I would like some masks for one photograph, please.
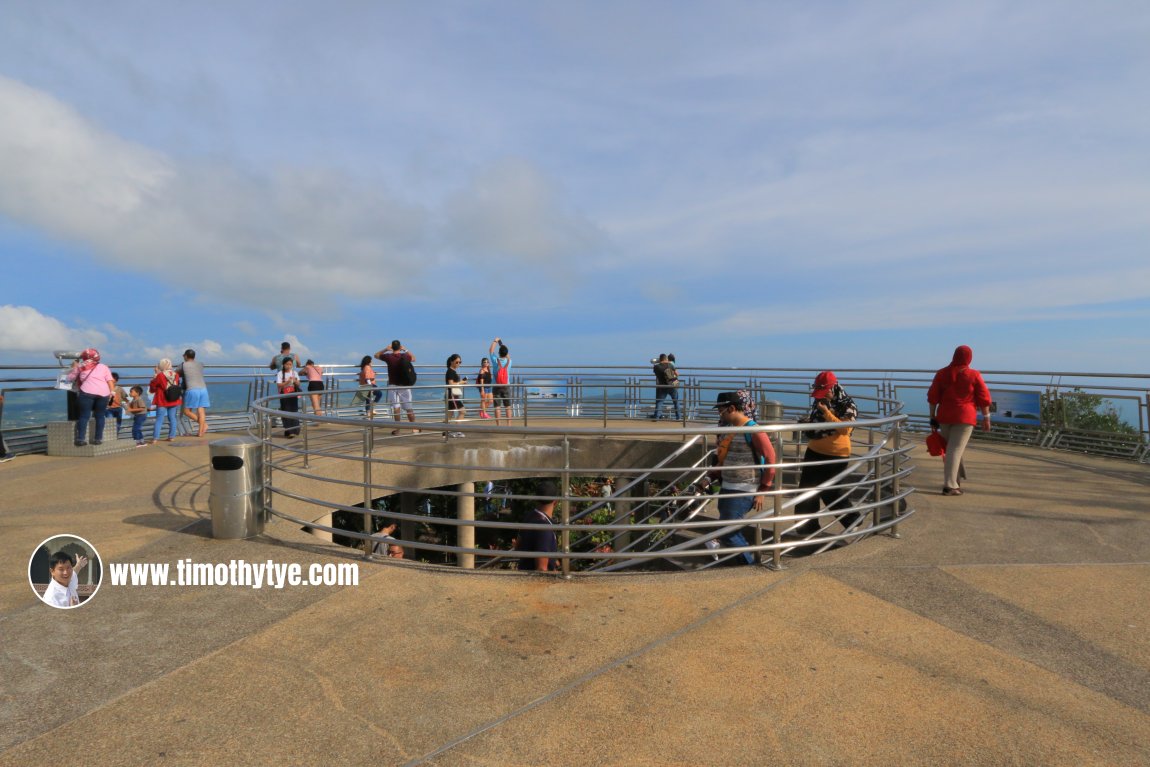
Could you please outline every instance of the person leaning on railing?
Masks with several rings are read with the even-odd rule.
[[[947,444],[944,462],[944,484],[941,495],[950,496],[963,495],[959,482],[966,477],[962,461],[963,453],[977,423],[977,411],[982,411],[982,429],[989,431],[991,396],[980,372],[970,367],[973,355],[970,347],[963,345],[956,348],[950,365],[937,371],[927,394],[931,427],[939,430]]]

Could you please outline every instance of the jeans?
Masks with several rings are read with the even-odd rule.
[[[132,439],[138,443],[144,441],[143,428],[147,417],[147,413],[139,413],[137,414],[133,414],[132,429]]]
[[[754,507],[754,495],[738,496],[720,495],[718,499],[718,507],[720,519],[725,520],[736,520],[743,519],[747,513]],[[725,547],[745,547],[749,545],[745,538],[740,530],[736,530],[733,534],[720,536]],[[753,564],[754,559],[750,552],[745,552],[741,554],[745,564]]]
[[[177,405],[168,407],[156,406],[156,418],[153,433],[153,439],[158,441],[161,435],[163,426],[165,419],[169,422],[169,439],[174,439],[178,434],[178,414],[181,406]]]
[[[77,402],[79,409],[79,415],[75,429],[75,442],[87,443],[88,424],[94,412],[95,415],[95,425],[94,443],[102,443],[107,411],[108,397],[94,395],[80,391],[77,396]]]
[[[667,396],[671,397],[674,406],[675,420],[680,420],[680,414],[678,398],[677,387],[673,386],[656,386],[656,397],[655,410],[653,418],[657,420],[660,416],[663,402]]]

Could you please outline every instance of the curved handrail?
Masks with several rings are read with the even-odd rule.
[[[587,562],[586,572],[615,572],[660,560],[678,567],[708,567],[740,554],[770,555],[777,567],[781,554],[800,548],[823,550],[840,541],[849,542],[883,531],[895,531],[900,520],[914,512],[904,503],[913,490],[899,486],[913,467],[902,465],[909,447],[900,447],[898,435],[906,418],[897,402],[874,400],[883,414],[851,422],[856,434],[867,434],[869,443],[862,453],[843,460],[844,469],[815,489],[780,486],[764,493],[774,507],[736,522],[705,518],[712,498],[678,493],[698,479],[704,471],[716,436],[765,431],[780,449],[801,443],[803,433],[826,425],[777,421],[750,427],[721,427],[692,417],[664,426],[566,408],[548,408],[541,414],[520,414],[511,425],[440,420],[411,423],[338,414],[321,416],[280,410],[277,394],[253,402],[265,448],[267,509],[273,514],[304,527],[366,542],[379,540],[368,529],[346,530],[278,508],[276,497],[330,514],[338,511],[393,520],[404,526],[429,522],[460,537],[456,544],[417,539],[413,532],[405,533],[394,542],[410,550],[454,556],[464,563],[481,557],[488,568],[512,559],[547,555],[541,552],[484,549],[462,540],[464,531],[513,532],[534,527],[524,522],[418,514],[396,509],[376,510],[368,500],[410,492],[474,503],[486,494],[452,481],[431,486],[410,479],[412,471],[441,477],[533,476],[545,473],[561,477],[619,475],[625,478],[610,497],[588,497],[565,491],[556,498],[564,514],[550,528],[566,541],[557,557],[568,574],[574,563]],[[572,466],[569,454],[573,440],[680,442],[651,465],[622,467],[605,459]],[[500,460],[480,458],[481,449],[492,450],[480,440],[517,440],[533,449],[564,453],[561,468],[505,461],[506,451],[493,452]],[[852,511],[869,520],[865,528],[856,523],[835,536],[820,522],[819,533],[799,540],[781,540],[785,528],[813,518],[832,520]],[[813,515],[796,515],[794,507],[819,491],[840,488],[843,498],[858,495],[846,508],[827,508]],[[282,444],[270,438],[270,419],[285,417],[302,421],[305,440]],[[355,489],[365,502],[341,503],[298,489],[299,482]],[[770,539],[742,547],[712,546],[744,525],[769,532]],[[311,467],[320,458],[362,466],[363,478],[334,477]],[[421,447],[444,444],[438,434],[457,431],[469,438],[433,455]],[[524,491],[500,494],[512,502],[535,502],[542,497]],[[781,477],[802,467],[781,456],[774,466]],[[624,507],[607,522],[590,519],[600,511]],[[403,480],[374,475],[400,469],[407,471]],[[314,430],[322,444],[311,445],[308,435]],[[272,472],[283,474],[285,481],[272,481]],[[593,545],[595,535],[602,535],[605,545]],[[555,445],[540,447],[540,440],[555,440]],[[570,514],[572,504],[586,506]],[[413,439],[416,428],[426,433]]]

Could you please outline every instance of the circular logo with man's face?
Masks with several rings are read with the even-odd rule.
[[[28,572],[29,583],[38,598],[54,608],[69,609],[85,605],[98,591],[102,576],[102,565],[98,553],[92,544],[79,536],[68,534],[61,534],[50,537],[37,546],[30,558]]]

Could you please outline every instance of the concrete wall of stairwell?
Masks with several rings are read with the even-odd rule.
[[[536,476],[558,478],[564,466],[564,451],[561,437],[477,438],[465,447],[461,441],[443,442],[431,437],[421,445],[418,437],[404,445],[377,445],[373,455],[405,464],[372,464],[372,483],[399,486],[413,490],[451,486],[466,483]],[[590,437],[570,439],[571,476],[585,476],[612,473],[625,477],[629,471],[652,467],[683,445],[680,439],[638,438],[614,439]],[[350,506],[363,503],[363,463],[357,460],[326,457],[312,457],[309,469],[302,469],[302,462],[291,460],[300,471],[337,482],[326,482],[281,471],[274,471],[273,484],[292,493]],[[272,498],[276,511],[330,526],[330,514],[320,514],[318,506],[278,494]],[[700,444],[676,459],[672,465],[684,467],[701,459],[704,451]],[[407,465],[407,464],[453,464],[460,467],[447,468]],[[488,466],[498,466],[517,471],[493,473]],[[373,491],[374,498],[388,495],[382,491]]]

